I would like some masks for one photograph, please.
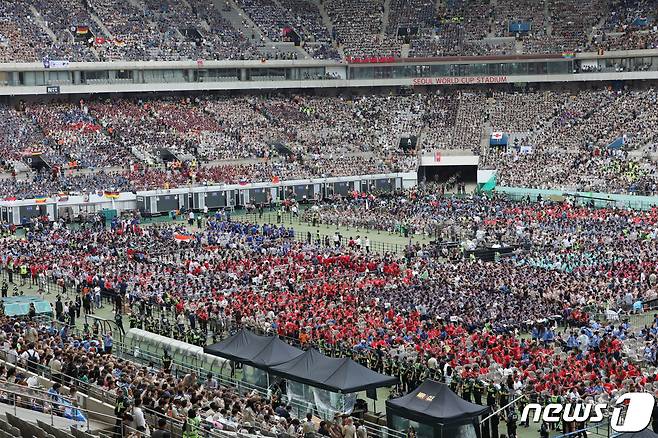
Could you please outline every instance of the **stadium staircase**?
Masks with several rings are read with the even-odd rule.
[[[41,28],[54,42],[57,38],[53,31],[48,27],[45,21],[36,8],[32,5],[30,5],[29,8],[36,22]]]
[[[327,29],[331,35],[333,35],[333,23],[326,10],[324,6],[323,2],[318,2],[314,2],[317,6],[319,10],[320,14],[322,18],[322,22]],[[335,41],[332,37],[332,43],[334,47],[339,53],[341,59],[345,59],[345,54],[342,48],[338,47]]]
[[[91,18],[96,24],[103,33],[103,37],[110,38],[112,37],[112,34],[99,17],[95,14],[93,10],[88,10],[89,14]]]
[[[385,0],[384,3],[384,9],[382,19],[382,24],[380,36],[380,40],[383,41],[386,39],[386,30],[388,29],[390,18],[390,8],[391,0]]]
[[[264,41],[268,46],[272,46],[272,42],[251,19],[245,11],[241,9],[237,3],[233,0],[228,0],[224,1],[220,0],[213,0],[218,11],[219,10],[224,18],[228,20],[234,28],[244,33],[245,36],[249,39],[253,33],[257,39]],[[246,22],[249,27],[245,27],[242,21]],[[228,9],[224,6],[229,6]]]
[[[483,127],[481,134],[480,143],[480,156],[484,156],[488,154],[490,143],[490,137],[492,130],[490,123],[486,122]]]

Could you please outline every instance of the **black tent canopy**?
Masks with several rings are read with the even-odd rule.
[[[431,380],[426,380],[417,389],[402,397],[386,401],[387,413],[428,425],[444,425],[465,424],[490,411],[489,407],[471,403],[457,396],[447,385]]]
[[[220,342],[203,348],[205,353],[221,357],[265,370],[270,373],[311,386],[345,394],[381,387],[394,385],[398,382],[396,378],[377,373],[347,358],[332,358],[324,355],[314,349],[306,351],[293,347],[275,336],[258,336],[246,330],[240,330],[234,335]]]
[[[234,361],[241,362],[246,362],[264,349],[270,338],[257,335],[247,330],[242,329],[232,336],[217,343],[204,347],[205,353],[221,357]]]
[[[324,355],[313,348],[294,359],[269,369],[271,373],[299,382],[315,387],[345,394],[386,386],[391,386],[397,383],[396,378],[380,374],[365,367],[347,358],[332,358]]]
[[[304,351],[288,344],[277,337],[269,337],[267,342],[262,350],[256,355],[250,359],[247,363],[257,368],[266,369],[270,367],[284,363],[302,355]]]

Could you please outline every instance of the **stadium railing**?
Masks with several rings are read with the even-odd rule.
[[[607,419],[602,422],[579,429],[575,431],[557,435],[553,438],[577,438],[582,436],[586,436],[590,438],[611,438],[617,436],[611,429],[609,419]]]
[[[304,220],[301,214],[296,217],[291,213],[287,212],[278,217],[276,213],[267,212],[261,216],[257,213],[246,213],[244,216],[247,222],[259,224],[270,224],[288,226],[292,226],[295,232],[294,239],[299,242],[308,242],[308,233],[311,233],[311,243],[315,244],[319,234],[322,246],[328,237],[330,246],[334,246],[334,234],[328,231],[333,225],[331,224],[319,223],[320,226],[314,227],[315,231],[311,232],[308,230],[304,232],[294,228],[295,224],[311,227],[311,222]],[[399,254],[403,252],[407,245],[382,241],[370,240],[370,251],[377,253],[392,253]],[[359,232],[375,232],[378,234],[386,233],[391,236],[396,234],[393,233],[382,232],[378,230],[363,228],[353,228],[354,235],[346,237],[341,235],[340,242],[342,247],[346,246],[349,242],[349,237],[356,237]],[[350,227],[336,227],[336,231],[350,231]],[[317,233],[323,228],[327,228],[327,230]]]
[[[558,197],[558,199],[566,198],[576,202],[577,205],[588,205],[592,203],[598,208],[630,208],[636,210],[649,210],[658,205],[658,196],[633,195],[609,193],[585,192],[579,192],[575,190],[551,190],[497,186],[493,191],[498,194],[504,194],[510,199],[516,201],[523,201],[529,199],[534,202],[540,193],[543,200],[549,200],[553,197]]]
[[[208,373],[212,373],[217,382],[222,386],[234,388],[241,394],[256,393],[265,398],[269,395],[269,389],[245,382],[230,375],[230,367],[208,368],[205,363],[201,366],[195,364],[191,364],[172,358],[172,374],[177,378],[181,378],[188,374],[195,373],[200,384]],[[154,355],[150,352],[139,349],[114,339],[112,353],[115,356],[142,366],[152,366],[161,369],[163,364],[163,357]],[[75,386],[80,392],[109,405],[114,405],[116,401],[116,395],[96,385],[73,378],[67,377],[68,381]],[[385,438],[405,438],[406,435],[378,424],[364,421],[364,425],[370,436]],[[34,373],[52,382],[53,376],[49,367],[39,365]],[[166,428],[172,432],[180,431],[183,422],[166,416],[167,424]],[[302,417],[308,411],[307,406],[295,401],[288,401],[288,405]],[[154,421],[150,425],[155,425],[157,421],[157,416],[162,416],[143,407],[144,412],[151,415],[150,419]],[[217,433],[208,436],[228,437],[227,433],[217,430],[212,431]],[[70,333],[82,334],[78,328],[69,326]],[[269,431],[262,431],[261,435],[269,436]],[[331,419],[330,414],[322,419]],[[236,438],[232,434],[229,438]],[[55,320],[58,325],[63,325]],[[292,337],[287,340],[293,341]]]
[[[55,417],[63,418],[71,421],[71,426],[89,432],[97,430],[99,425],[104,429],[106,428],[113,430],[117,423],[118,417],[107,415],[97,412],[84,409],[80,407],[71,407],[86,416],[84,422],[54,414],[58,404],[46,391],[35,388],[25,388],[18,390],[19,386],[15,384],[16,388],[11,388],[6,384],[0,393],[0,403],[12,406],[15,417],[19,415],[18,409],[21,408],[32,410],[34,406],[42,406],[44,410],[36,410],[39,412],[50,415],[50,426],[55,426]],[[134,436],[136,437],[141,436],[138,431],[124,424],[120,436],[123,437]],[[93,416],[94,428],[93,427],[89,416]],[[65,396],[59,396],[60,399],[67,400]],[[36,423],[34,427],[38,427]]]

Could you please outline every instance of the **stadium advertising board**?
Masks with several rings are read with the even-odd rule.
[[[431,85],[455,85],[466,84],[464,85],[473,84],[490,84],[509,83],[508,76],[474,76],[470,77],[437,77],[433,78],[429,77],[417,78],[412,78],[412,86]]]

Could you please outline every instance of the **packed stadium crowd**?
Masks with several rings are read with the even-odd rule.
[[[493,262],[461,260],[454,254],[444,254],[449,263],[429,257],[429,248],[409,248],[404,258],[393,254],[370,253],[361,239],[351,238],[347,244],[320,241],[312,234],[292,239],[293,231],[281,226],[227,222],[223,211],[209,217],[205,227],[189,230],[182,226],[140,227],[133,219],[115,223],[108,229],[68,229],[61,227],[30,230],[24,240],[9,239],[2,242],[3,265],[10,270],[24,265],[46,273],[49,278],[65,279],[72,290],[91,292],[97,286],[103,296],[126,296],[131,303],[143,301],[206,316],[204,320],[223,318],[264,331],[271,331],[310,342],[322,341],[335,348],[384,350],[391,357],[409,349],[431,355],[445,355],[442,330],[490,330],[493,335],[514,336],[515,330],[527,330],[546,317],[558,317],[576,325],[589,324],[589,319],[581,313],[586,307],[596,312],[624,309],[630,312],[638,301],[644,302],[656,297],[656,213],[571,206],[567,204],[521,204],[503,200],[480,198],[461,200],[441,197],[429,192],[401,195],[415,208],[400,209],[399,216],[420,217],[433,210],[440,235],[467,245],[515,244],[528,249],[510,258]],[[180,234],[190,236],[188,243],[178,243]],[[336,204],[337,211],[347,211],[345,204]],[[313,308],[304,308],[307,302],[314,302]],[[352,208],[366,209],[362,202]]]
[[[480,167],[497,169],[498,184],[508,186],[653,195],[657,190],[655,165],[649,157],[657,148],[655,103],[658,97],[654,88],[620,89],[605,88],[594,90],[568,90],[482,91],[474,89],[395,95],[344,95],[333,97],[295,95],[224,97],[96,100],[73,103],[27,103],[0,106],[6,128],[0,132],[0,146],[7,175],[17,169],[16,164],[34,155],[43,159],[51,170],[34,173],[21,173],[0,180],[3,198],[26,198],[68,193],[92,193],[105,190],[139,190],[203,184],[231,184],[416,170],[419,153],[455,149],[480,156]],[[507,147],[489,146],[488,132],[509,133]],[[415,137],[415,148],[405,148],[405,141]]]
[[[363,426],[347,416],[334,418],[319,425],[307,423],[305,418],[296,418],[277,390],[270,398],[255,391],[242,395],[235,388],[221,384],[211,373],[200,377],[193,373],[175,373],[172,359],[167,357],[159,370],[153,363],[146,366],[112,355],[114,342],[111,332],[103,333],[97,325],[84,332],[77,332],[66,327],[26,320],[20,321],[4,317],[0,321],[3,329],[0,335],[1,354],[5,364],[0,365],[0,381],[8,391],[38,390],[42,385],[30,373],[43,371],[56,382],[47,392],[47,398],[52,402],[39,406],[30,406],[30,395],[34,396],[34,392],[27,392],[19,404],[35,410],[42,409],[64,417],[66,408],[73,409],[81,405],[80,397],[96,395],[98,390],[116,399],[116,413],[122,420],[113,431],[120,436],[119,426],[125,428],[124,433],[141,432],[143,437],[156,430],[165,430],[171,420],[193,422],[200,432],[216,429],[245,433],[258,433],[265,436],[299,436],[319,428],[326,432],[331,429],[335,438],[343,438],[345,428],[360,428],[363,434]],[[157,418],[151,425],[146,419],[150,416]]]
[[[235,5],[204,0],[195,0],[182,3],[143,0],[125,3],[76,0],[65,4],[31,0],[27,2],[5,2],[0,9],[0,61],[40,61],[44,59],[77,61],[154,60],[294,59],[299,53],[275,46],[271,42],[299,41],[309,57],[338,60],[343,55],[349,60],[400,56],[405,43],[410,44],[409,56],[484,55],[506,55],[518,53],[515,43],[499,37],[522,37],[521,51],[528,53],[560,53],[567,51],[625,50],[650,48],[655,45],[655,6],[650,1],[636,0],[622,2],[561,0],[542,2],[539,7],[533,2],[450,1],[440,6],[427,0],[393,1],[386,10],[382,1],[373,1],[358,4],[337,0],[319,4],[305,0],[284,3],[244,0]],[[236,21],[230,18],[235,15],[243,19]]]
[[[658,212],[572,205],[568,202],[521,202],[476,196],[458,198],[442,194],[439,185],[429,184],[391,195],[370,194],[335,199],[308,209],[307,220],[390,232],[429,233],[439,242],[457,242],[457,248],[409,245],[403,254],[375,253],[355,229],[352,236],[304,234],[284,225],[236,222],[223,210],[200,215],[188,224],[141,225],[139,215],[117,217],[109,223],[72,228],[63,218],[55,222],[37,221],[27,226],[24,238],[0,239],[3,294],[11,283],[38,288],[45,278],[72,292],[77,301],[54,302],[55,318],[65,325],[111,301],[118,315],[130,310],[131,324],[187,341],[204,343],[210,336],[220,337],[241,327],[277,335],[304,348],[312,346],[331,356],[349,357],[375,370],[399,377],[399,391],[410,391],[428,377],[447,383],[466,400],[500,407],[523,392],[545,400],[554,397],[590,399],[618,394],[621,390],[653,390],[656,374],[658,320],[634,325],[622,317],[638,311],[658,296]],[[100,333],[80,335],[46,326],[35,330],[10,320],[3,325],[5,354],[19,356],[26,368],[31,360],[49,368],[67,384],[76,379],[115,392],[127,410],[146,408],[162,415],[217,425],[232,430],[260,428],[276,435],[285,430],[292,435],[303,434],[303,425],[285,415],[285,403],[276,392],[271,401],[255,394],[240,396],[208,377],[189,375],[177,379],[163,370],[144,368],[111,355],[112,338]],[[467,254],[471,248],[515,246],[512,255],[485,262]],[[6,368],[1,373],[16,381],[16,372]],[[168,319],[166,331],[154,321]],[[141,420],[127,422],[139,428]]]
[[[507,438],[517,438],[515,413],[527,402],[607,401],[628,390],[658,394],[658,274],[658,206],[625,209],[597,194],[657,195],[658,91],[646,81],[608,84],[479,85],[315,92],[241,92],[218,94],[63,97],[8,99],[0,104],[0,200],[4,200],[0,228],[0,402],[72,419],[81,417],[81,395],[103,394],[116,402],[114,435],[142,437],[175,421],[183,425],[183,438],[198,438],[212,430],[285,438],[368,438],[363,421],[343,414],[316,422],[312,412],[293,411],[285,385],[278,376],[269,389],[246,391],[228,384],[235,376],[235,363],[230,363],[230,377],[180,370],[167,349],[159,363],[117,345],[128,325],[202,347],[246,328],[333,357],[345,357],[397,379],[391,398],[417,388],[426,378],[445,383],[467,401],[492,407],[493,420],[507,422]],[[206,60],[320,59],[354,63],[388,63],[402,57],[482,56],[549,54],[570,58],[575,52],[658,48],[656,0],[389,0],[185,0],[132,0],[124,2],[26,0],[0,2],[0,63],[72,61],[193,61],[201,68]],[[71,195],[118,197],[118,193],[209,185],[238,185],[418,171],[417,186],[401,189],[369,187],[343,195],[313,189],[314,199],[248,202],[238,220],[232,208],[170,211],[172,220],[143,222],[142,211],[117,210],[117,217],[71,209],[15,222],[17,199],[68,201]],[[560,196],[509,199],[497,192],[466,194],[466,176],[421,170],[419,164],[452,155],[479,157],[478,170],[494,170],[498,186],[559,190]],[[24,316],[5,316],[3,300],[11,293],[17,296],[27,293],[52,302],[53,317],[38,317],[34,304]],[[648,63],[591,63],[584,57],[574,64],[574,72],[648,70]],[[117,332],[86,320],[109,304]],[[429,81],[444,65],[397,65]],[[407,242],[400,251],[370,242],[375,235]],[[335,79],[338,73],[306,73],[306,78]],[[262,219],[267,202],[278,219]],[[50,388],[32,375],[38,371],[51,381]],[[483,431],[483,438],[499,438],[497,429]],[[565,422],[565,434],[585,425]],[[573,191],[594,193],[587,202]],[[458,77],[456,63],[447,74]],[[34,398],[40,388],[47,399]]]

